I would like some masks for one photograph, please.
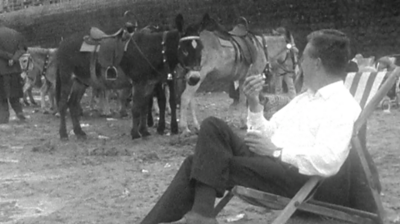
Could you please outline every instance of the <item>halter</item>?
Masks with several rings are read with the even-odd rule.
[[[295,47],[295,46],[289,43],[284,48],[272,57],[270,58],[272,59],[276,59],[279,55],[285,51],[286,51],[286,55],[284,60],[282,61],[276,60],[279,68],[284,71],[283,73],[279,74],[279,76],[283,76],[289,73],[295,74],[295,67],[297,64],[298,63],[294,54],[293,50]],[[293,69],[286,69],[288,68],[284,65],[287,60],[288,60],[290,56],[292,56],[293,62]],[[269,71],[270,73],[270,69],[269,67]]]
[[[192,35],[193,36],[188,36],[180,38],[179,43],[186,41],[201,41],[200,38],[200,36],[196,36]],[[199,71],[200,65],[191,67],[181,64],[184,69],[189,70],[195,71]],[[180,48],[180,45],[179,46]],[[197,67],[199,68],[196,68]]]

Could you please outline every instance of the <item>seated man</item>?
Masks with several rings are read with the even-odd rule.
[[[309,90],[296,97],[286,106],[279,111],[268,122],[263,115],[263,107],[259,101],[259,94],[264,82],[261,75],[249,76],[244,83],[244,92],[248,98],[249,107],[248,120],[248,131],[244,139],[235,134],[225,122],[213,117],[205,119],[202,124],[194,154],[185,160],[170,185],[148,215],[143,219],[142,224],[152,224],[173,222],[184,218],[188,224],[217,224],[213,211],[216,197],[222,197],[225,191],[237,185],[253,188],[285,196],[292,197],[311,176],[316,175],[326,177],[344,175],[341,168],[349,154],[349,145],[352,135],[353,125],[362,110],[344,85],[343,80],[350,54],[349,41],[346,35],[336,30],[320,30],[310,34],[300,63],[304,73],[304,83]],[[320,190],[326,201],[342,200],[343,189],[329,184]]]

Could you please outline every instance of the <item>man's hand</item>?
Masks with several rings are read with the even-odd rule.
[[[262,104],[261,106],[259,96],[261,90],[262,90],[264,83],[264,76],[260,74],[260,75],[249,76],[245,79],[243,87],[243,91],[247,98],[250,111],[255,113],[259,112],[263,110]]]
[[[259,101],[259,95],[263,87],[264,83],[264,78],[262,74],[258,75],[255,75],[249,76],[245,79],[243,87],[243,91],[249,101],[254,101],[258,103]]]
[[[9,67],[10,66],[13,66],[14,64],[14,60],[12,59],[11,58],[8,62]]]
[[[250,150],[259,155],[264,156],[272,156],[273,152],[278,149],[271,141],[270,139],[262,135],[260,131],[253,130],[249,130],[246,135],[245,140],[246,145],[249,146],[249,150]]]

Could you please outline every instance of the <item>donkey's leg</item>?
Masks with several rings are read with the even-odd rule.
[[[139,133],[139,128],[140,124],[141,126],[146,125],[145,122],[141,124],[142,115],[143,107],[148,107],[148,101],[149,99],[145,97],[145,90],[146,88],[144,83],[138,83],[133,87],[132,108],[132,124],[131,135],[132,139],[134,139],[142,137],[141,133]]]
[[[147,122],[148,108],[146,104],[146,102],[148,102],[150,100],[151,94],[149,95],[145,95],[144,98],[144,104],[142,104],[141,108],[141,112],[139,126],[139,134],[140,134],[142,138],[151,135],[149,131],[148,130]]]
[[[46,111],[46,107],[45,96],[48,90],[48,86],[46,80],[44,83],[43,81],[41,88],[40,86],[40,91],[41,105],[41,109],[44,114]]]
[[[180,117],[179,124],[179,129],[182,130],[182,135],[185,136],[190,134],[190,131],[188,127],[187,120],[187,110],[190,102],[194,100],[193,98],[202,81],[201,79],[196,85],[192,86],[186,83],[186,87],[181,97]],[[195,113],[192,106],[192,110],[193,120],[197,120]],[[195,124],[197,129],[201,129],[200,128],[199,124]]]
[[[156,95],[157,101],[159,108],[159,119],[157,127],[157,133],[161,135],[165,134],[164,133],[165,127],[165,120],[166,102],[166,98],[165,93],[163,89],[163,83],[159,83],[155,85],[154,92]]]
[[[296,96],[297,93],[296,92],[294,81],[294,75],[295,74],[289,73],[285,75],[284,76],[283,78],[287,86],[288,92],[288,94],[287,92],[289,98],[292,99]]]
[[[48,92],[48,95],[50,103],[50,109],[52,114],[56,113],[58,109],[57,108],[55,101],[55,94],[54,85],[51,85]]]
[[[104,90],[103,93],[104,99],[103,97],[104,103],[103,105],[104,107],[102,111],[102,115],[106,117],[108,117],[112,116],[112,114],[110,104],[110,97],[112,94],[112,90]]]
[[[176,112],[177,108],[175,83],[173,80],[168,80],[170,81],[167,81],[169,91],[167,92],[169,93],[166,97],[169,101],[169,105],[171,117],[171,124],[170,126],[172,135],[173,134],[178,134],[177,112],[176,114]]]
[[[154,103],[153,101],[153,97],[149,97],[151,98],[148,101],[148,108],[147,123],[148,127],[153,127],[155,123],[154,124],[153,111],[153,107]]]
[[[167,102],[168,102],[170,101],[171,91],[172,93],[170,85],[174,86],[173,82],[172,84],[167,83],[169,84],[163,86],[163,91],[165,95],[166,101]],[[166,104],[166,112],[169,114],[171,114],[171,109],[172,109],[170,104]],[[173,91],[175,91],[174,89]]]
[[[118,91],[119,99],[119,115],[121,118],[124,117],[128,116],[127,109],[128,97],[129,99],[130,95],[131,88],[125,88]]]
[[[30,86],[24,91],[23,96],[23,101],[25,106],[29,106],[30,104],[28,98],[30,98],[29,90],[31,93],[32,87],[33,86]]]
[[[60,126],[59,131],[60,139],[63,140],[68,140],[68,134],[66,128],[66,112],[69,106],[68,104],[68,100],[72,87],[72,71],[68,71],[70,70],[65,68],[64,69],[60,67],[60,70],[57,75],[56,80],[56,98],[59,110],[60,116]]]
[[[86,134],[82,129],[80,125],[79,119],[81,115],[81,110],[80,101],[85,91],[86,87],[82,83],[77,80],[74,80],[71,92],[69,101],[68,102],[70,111],[71,121],[72,119],[73,128],[74,132],[78,139],[86,139]]]
[[[36,100],[35,102],[33,95],[32,94],[33,86],[31,86],[27,91],[27,92],[29,99],[30,103],[35,106],[37,106]]]
[[[91,95],[89,104],[89,108],[92,110],[94,110],[95,109],[96,99],[95,99],[98,94],[99,94],[98,91],[99,90],[97,90],[93,87],[91,87]]]

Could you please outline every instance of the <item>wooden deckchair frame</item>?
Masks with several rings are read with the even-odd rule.
[[[363,126],[365,127],[366,122],[380,102],[394,84],[398,78],[400,73],[400,67],[396,67],[396,69],[389,74],[388,77],[376,93],[366,105],[354,125],[353,134],[351,141],[352,147],[357,153],[360,159],[363,170],[366,176],[367,183],[377,209],[377,214],[323,202],[312,200],[313,195],[323,181],[323,177],[312,176],[301,188],[292,199],[252,189],[239,186],[235,186],[215,207],[214,213],[215,217],[235,195],[254,205],[266,207],[279,210],[283,209],[279,216],[271,224],[282,224],[286,223],[297,209],[353,223],[374,223],[383,224],[385,219],[384,211],[378,190],[378,187],[374,181],[364,151],[365,144],[361,144],[359,133]]]

